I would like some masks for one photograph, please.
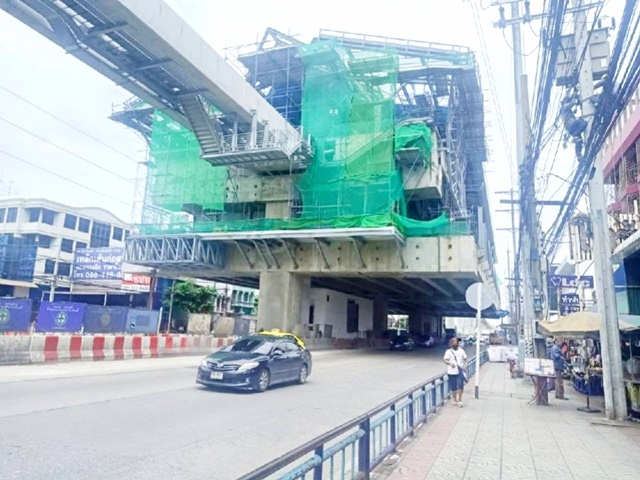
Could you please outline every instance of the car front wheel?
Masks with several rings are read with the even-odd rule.
[[[262,392],[266,391],[269,387],[270,383],[270,373],[268,370],[264,369],[262,370],[261,370],[258,376],[257,385],[257,390],[258,392]]]
[[[297,383],[302,385],[306,383],[307,382],[308,374],[308,368],[306,365],[302,365],[299,372]]]

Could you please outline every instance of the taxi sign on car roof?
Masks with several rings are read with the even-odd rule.
[[[265,335],[278,337],[283,338],[288,338],[294,340],[300,347],[305,348],[305,345],[303,340],[295,334],[287,332],[283,332],[278,329],[272,329],[270,330],[263,330],[258,332],[258,335]]]

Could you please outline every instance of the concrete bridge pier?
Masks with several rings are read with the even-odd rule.
[[[382,334],[388,327],[388,316],[389,312],[388,303],[388,296],[384,293],[376,293],[373,300],[373,338],[382,338]]]
[[[310,276],[286,271],[269,271],[260,273],[260,290],[257,329],[277,329],[290,332],[299,330],[295,327],[300,324],[307,324],[310,300]]]

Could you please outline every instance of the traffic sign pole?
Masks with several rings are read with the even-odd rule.
[[[468,287],[465,293],[465,298],[468,305],[476,310],[476,364],[475,387],[475,399],[479,398],[479,381],[480,359],[481,315],[482,311],[492,306],[495,302],[495,300],[491,289],[485,287],[482,282],[477,282]]]

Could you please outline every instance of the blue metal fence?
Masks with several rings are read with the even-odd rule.
[[[429,380],[339,427],[305,444],[244,476],[239,480],[258,480],[267,479],[290,480],[337,480],[356,479],[368,480],[372,471],[389,455],[394,452],[399,444],[409,436],[413,435],[417,427],[427,422],[429,416],[435,413],[438,408],[443,406],[450,394],[446,373]],[[468,363],[468,375],[470,379],[476,372],[476,364],[474,359]],[[489,358],[485,350],[480,357],[480,364],[484,364]]]

